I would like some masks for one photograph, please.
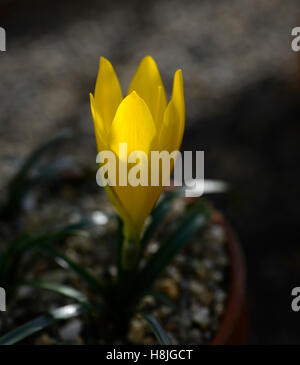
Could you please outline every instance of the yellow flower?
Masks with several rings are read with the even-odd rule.
[[[127,143],[127,153],[134,151],[144,151],[148,157],[151,151],[170,151],[179,150],[183,136],[185,121],[185,110],[183,89],[182,70],[177,70],[174,76],[172,96],[168,105],[165,91],[158,68],[152,57],[146,56],[141,62],[130,84],[126,98],[124,99],[117,76],[110,62],[101,56],[98,75],[95,90],[95,95],[90,94],[91,107],[94,123],[98,151],[109,150],[114,152],[119,160],[123,158],[119,154],[119,143]],[[107,186],[106,191],[111,202],[124,222],[124,233],[127,240],[131,242],[138,242],[146,219],[149,215],[163,190],[163,186],[120,186]]]

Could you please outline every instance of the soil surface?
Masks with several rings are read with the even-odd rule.
[[[173,344],[208,344],[218,329],[225,310],[228,293],[228,257],[226,247],[226,239],[222,226],[210,222],[203,232],[191,239],[177,255],[153,286],[154,291],[163,294],[162,298],[149,295],[144,296],[139,305],[139,309],[150,313],[157,318],[168,334]],[[111,205],[100,188],[88,190],[81,185],[60,183],[47,189],[36,190],[31,196],[30,210],[24,212],[19,223],[25,228],[36,232],[43,226],[54,227],[78,221],[81,217],[92,216],[98,224],[82,234],[74,235],[55,244],[55,248],[66,255],[77,264],[82,266],[101,281],[116,278],[115,254],[117,237],[117,220]],[[133,316],[125,335],[121,336],[116,334],[109,340],[103,336],[101,329],[105,320],[100,314],[96,320],[86,315],[57,324],[29,338],[24,342],[30,344],[55,344],[64,343],[87,344],[91,343],[100,344],[155,344],[156,340],[148,326],[140,315]],[[2,324],[2,333],[12,330],[23,323],[60,306],[75,302],[56,293],[27,286],[21,286],[10,303]],[[40,254],[34,262],[26,279],[51,282],[71,286],[85,294],[92,303],[101,302],[79,276],[59,262]],[[185,216],[186,204],[184,198],[176,198],[170,210],[161,222],[158,229],[148,245],[141,263],[141,267],[154,254],[167,237],[171,235]],[[95,320],[98,324],[95,331]]]

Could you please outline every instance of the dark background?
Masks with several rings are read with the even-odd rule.
[[[144,55],[149,54],[156,59],[169,93],[174,72],[179,68],[183,69],[186,101],[187,123],[183,149],[205,150],[205,174],[207,178],[220,179],[229,182],[232,188],[228,195],[212,197],[217,206],[224,211],[240,238],[246,256],[248,276],[248,292],[252,330],[252,344],[300,344],[300,314],[291,311],[291,291],[294,286],[300,286],[300,258],[298,210],[298,163],[300,109],[300,54],[291,51],[291,29],[300,25],[299,0],[283,1],[276,0],[188,1],[41,1],[8,1],[0,2],[0,25],[7,31],[7,52],[0,53],[0,181],[2,188],[32,148],[65,127],[73,128],[75,140],[67,146],[76,160],[91,165],[95,159],[95,147],[88,93],[93,90],[100,56],[108,57],[115,67],[125,91],[137,65]]]

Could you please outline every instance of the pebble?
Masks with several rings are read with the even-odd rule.
[[[158,316],[160,319],[164,319],[165,318],[172,313],[173,309],[169,306],[166,306],[165,305],[161,306],[158,310]]]
[[[108,270],[110,275],[111,275],[112,278],[116,278],[117,276],[117,269],[115,265],[111,265]]]
[[[216,289],[215,294],[215,300],[218,302],[224,302],[227,297],[227,295],[224,291],[220,289]]]
[[[213,294],[202,284],[196,281],[192,280],[189,285],[189,289],[192,294],[198,299],[200,303],[206,306],[209,306],[211,303],[213,299]]]
[[[150,307],[155,305],[156,303],[156,301],[154,297],[149,295],[147,295],[143,297],[141,301],[141,306],[142,308],[146,307]]]
[[[192,318],[195,323],[199,325],[204,329],[207,328],[210,322],[210,313],[208,308],[207,307],[197,306],[193,306],[192,311]]]
[[[205,239],[212,242],[221,244],[225,243],[226,239],[225,233],[223,228],[220,225],[214,224],[212,225],[211,225],[205,234]]]
[[[213,281],[217,282],[221,282],[222,281],[224,277],[222,272],[214,270],[213,272],[212,270],[210,277]]]
[[[148,244],[147,250],[147,254],[150,254],[151,255],[158,251],[159,246],[157,242],[152,242]]]
[[[166,295],[171,299],[173,300],[177,300],[179,296],[179,290],[178,286],[174,280],[169,278],[164,278],[166,279],[159,280],[156,285],[157,290],[160,291]]]
[[[178,199],[174,201],[172,205],[172,213],[181,215],[185,211],[186,205],[184,199]]]
[[[147,325],[144,321],[140,319],[134,318],[130,323],[128,334],[127,338],[128,338],[129,341],[134,344],[139,344],[143,343],[146,333],[146,325]]]
[[[222,303],[216,303],[214,307],[214,312],[219,316],[221,316],[224,312],[225,307],[224,306]]]
[[[178,285],[182,280],[182,274],[181,276],[179,269],[174,266],[168,266],[166,270],[166,274],[169,275]]]
[[[108,223],[109,219],[107,215],[100,211],[94,211],[92,214],[92,219],[96,225],[106,225]]]
[[[193,328],[188,333],[187,340],[189,343],[190,344],[201,344],[203,339],[203,335],[199,329]]]
[[[77,319],[74,319],[70,321],[65,325],[59,329],[59,335],[62,341],[67,341],[65,342],[71,341],[75,341],[80,337],[80,333],[82,328],[82,324],[81,320]]]

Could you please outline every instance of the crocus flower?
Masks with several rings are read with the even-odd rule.
[[[130,84],[126,97],[124,99],[117,76],[110,62],[106,58],[101,58],[94,96],[90,94],[91,109],[94,122],[95,132],[98,151],[109,150],[114,152],[118,159],[122,159],[119,155],[119,143],[127,143],[128,154],[132,151],[142,151],[149,155],[151,150],[160,151],[165,150],[171,152],[180,148],[184,130],[185,120],[185,111],[183,87],[182,70],[177,70],[174,76],[172,96],[168,104],[163,83],[157,66],[152,57],[146,56],[141,62]],[[163,190],[163,185],[158,186],[107,186],[106,191],[111,202],[124,222],[124,234],[127,241],[132,242],[138,242],[146,219],[149,215]]]

